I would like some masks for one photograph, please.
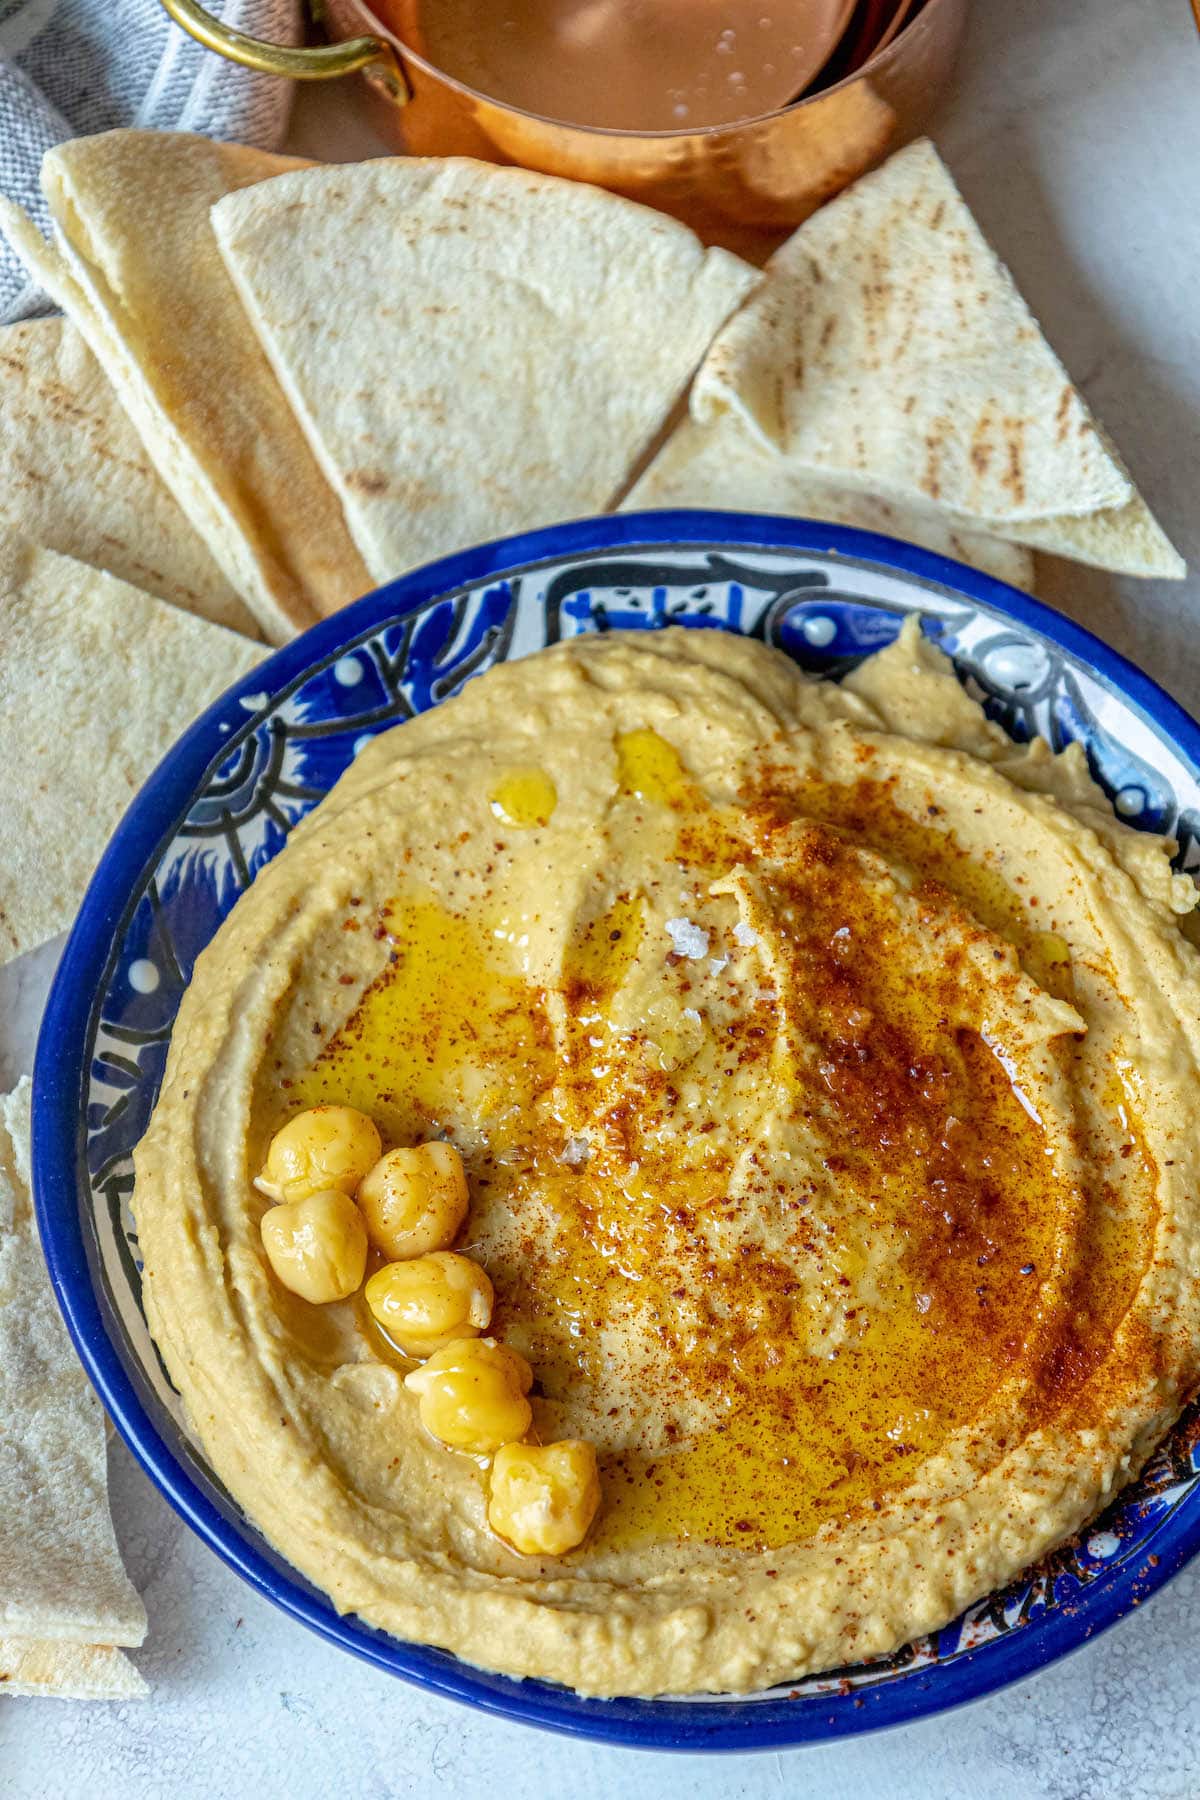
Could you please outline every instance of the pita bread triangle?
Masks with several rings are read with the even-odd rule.
[[[188,722],[266,654],[264,646],[170,606],[93,567],[38,547],[0,528],[0,764],[6,773],[0,796],[0,964],[45,941],[70,924],[105,845],[140,786]]]
[[[6,473],[0,488],[0,523],[45,547],[101,568],[178,607],[245,634],[258,635],[254,617],[216,564],[195,529],[166,488],[99,364],[69,319],[40,317],[0,329],[0,462]]]
[[[690,409],[702,425],[728,413],[794,470],[842,487],[863,489],[902,506],[947,515],[966,527],[1136,575],[1182,576],[1184,565],[1134,489],[1131,479],[1043,335],[1010,276],[984,238],[931,142],[919,140],[808,219],[771,260],[763,288],[715,339],[694,384]]]
[[[0,1637],[0,1695],[90,1700],[118,1700],[146,1698],[148,1686],[126,1655],[112,1646],[78,1644],[60,1640],[43,1640]]]
[[[246,321],[212,237],[208,210],[223,194],[303,165],[294,160],[186,134],[122,130],[69,141],[50,150],[42,164],[42,185],[57,227],[57,244],[49,246],[19,208],[0,203],[0,223],[30,271],[74,321],[107,374],[161,476],[268,637],[277,643],[365,591],[370,582],[349,538],[341,510],[323,477]]]
[[[683,224],[597,188],[466,159],[392,159],[361,164],[303,169],[221,199],[212,212],[217,240],[255,328],[329,481],[340,497],[356,544],[376,581],[468,544],[610,507],[687,384],[719,325],[761,279],[757,271],[722,250],[707,250]]]

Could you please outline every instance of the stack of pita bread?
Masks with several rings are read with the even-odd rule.
[[[113,827],[184,721],[255,665],[265,647],[76,560],[0,528],[0,763],[6,775],[0,799],[0,962],[44,942],[68,922]],[[59,1317],[39,1248],[30,1193],[30,1095],[28,1081],[0,1102],[0,1693],[127,1699],[145,1693],[145,1683],[118,1647],[142,1643],[146,1612],[122,1569],[107,1506],[105,1421]],[[143,461],[135,438],[111,471],[119,496],[136,497],[174,533],[181,555],[159,558],[156,583],[178,600],[183,570],[208,579],[195,553],[204,546],[172,517],[172,502]],[[106,543],[102,517],[83,488],[78,511],[47,509],[47,535],[65,535],[79,550]],[[112,533],[114,560],[154,548],[133,508],[131,541]],[[82,451],[95,417],[82,405],[72,417]],[[33,468],[44,448],[35,428],[24,445]],[[51,452],[44,467],[69,487],[71,475]],[[222,586],[216,577],[205,591],[214,602]],[[51,354],[56,375],[65,359]]]
[[[1178,576],[1183,568],[927,141],[913,144],[808,219],[760,273],[654,212],[590,187],[464,160],[391,159],[351,166],[316,166],[184,135],[117,132],[61,145],[46,157],[42,181],[58,229],[52,246],[11,206],[0,223],[67,318],[0,333],[0,440],[19,474],[0,498],[0,519],[51,548],[79,557],[216,622],[279,642],[373,585],[478,540],[618,506],[722,506],[809,515],[889,530],[1029,584],[1034,549],[1137,575]],[[665,429],[691,383],[686,418]]]
[[[30,1195],[30,1085],[27,1080],[0,1102],[0,1692],[88,1698],[133,1698],[145,1693],[145,1683],[118,1647],[140,1645],[146,1632],[146,1612],[122,1567],[107,1504],[105,1423],[101,1408],[80,1367],[55,1304],[38,1243]]]
[[[73,768],[90,772],[86,826],[68,803],[38,808],[9,784],[0,796],[0,829],[11,848],[0,882],[0,961],[70,923],[96,854],[139,781],[201,703],[248,664],[247,637],[280,642],[379,582],[477,541],[607,509],[694,506],[799,514],[893,532],[1028,588],[1036,549],[1135,575],[1178,577],[1184,568],[977,226],[931,143],[913,144],[806,221],[761,273],[659,214],[592,187],[464,160],[389,159],[352,166],[317,166],[185,135],[121,131],[59,145],[45,158],[42,181],[57,228],[50,245],[14,207],[0,208],[0,224],[65,315],[0,331],[0,526],[87,567],[68,576],[50,561],[16,579],[16,550],[0,555],[0,610],[48,582],[38,629],[60,632],[42,659],[55,675],[23,700],[38,727],[29,743],[0,719],[0,750],[62,797]],[[109,693],[131,688],[133,633],[150,632],[156,646],[117,756]],[[113,616],[108,676],[94,612],[49,600],[65,580]],[[0,657],[0,696],[21,688],[11,629]],[[73,696],[74,750],[62,745],[56,694]],[[119,596],[85,569],[104,570],[160,604]]]
[[[101,850],[141,781],[193,716],[275,644],[406,569],[479,541],[617,507],[697,506],[807,515],[889,531],[1029,587],[1034,549],[1137,575],[1178,577],[1184,569],[927,142],[913,145],[810,218],[761,272],[654,212],[590,187],[462,160],[393,160],[326,168],[183,135],[119,132],[60,145],[46,156],[42,181],[57,229],[51,245],[16,208],[0,203],[0,225],[64,316],[0,331],[0,842],[0,963],[68,926]],[[28,1099],[5,1101],[0,1152],[0,1492],[8,1511],[69,1491],[79,1505],[42,1509],[33,1533],[0,1535],[0,1683],[8,1692],[134,1693],[137,1679],[114,1645],[139,1641],[145,1618],[120,1572],[103,1502],[103,1426],[43,1292],[28,1199]]]

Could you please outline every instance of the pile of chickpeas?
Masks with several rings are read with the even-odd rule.
[[[487,1512],[489,1526],[515,1550],[530,1555],[562,1555],[582,1543],[599,1507],[600,1493],[595,1449],[583,1439],[544,1445],[526,1442],[532,1423],[530,1365],[517,1351],[483,1334],[491,1320],[494,1292],[486,1272],[469,1257],[450,1248],[466,1220],[470,1195],[461,1156],[452,1144],[439,1140],[383,1151],[380,1134],[369,1116],[349,1106],[323,1105],[298,1114],[276,1132],[255,1186],[274,1202],[261,1221],[261,1236],[268,1263],[283,1286],[318,1306],[348,1299],[362,1286],[370,1246],[390,1259],[365,1282],[365,1303],[391,1342],[422,1365],[405,1375],[405,1387],[418,1397],[421,1424],[440,1444],[490,1460]]]

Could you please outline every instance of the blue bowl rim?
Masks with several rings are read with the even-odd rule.
[[[492,541],[426,565],[369,593],[267,657],[189,727],[140,789],[100,861],[60,960],[39,1034],[34,1069],[33,1180],[37,1221],[54,1292],[81,1361],[127,1447],[163,1497],[213,1551],[264,1597],[342,1649],[428,1690],[512,1720],[613,1745],[695,1752],[776,1749],[856,1735],[940,1714],[1030,1676],[1105,1631],[1169,1579],[1200,1549],[1200,1507],[1180,1507],[1152,1536],[1155,1561],[1122,1565],[1092,1582],[1078,1602],[1048,1612],[980,1648],[893,1682],[798,1700],[596,1700],[541,1682],[494,1675],[431,1648],[387,1638],[334,1609],[234,1531],[157,1433],[109,1337],[86,1255],[78,1182],[86,1027],[124,903],[138,872],[166,845],[220,745],[216,724],[240,698],[265,693],[275,700],[312,668],[364,634],[437,598],[541,564],[608,549],[652,551],[701,546],[823,555],[908,576],[1006,615],[1079,660],[1121,694],[1200,771],[1200,726],[1153,680],[1087,630],[1025,593],[968,566],[890,537],[810,520],[756,514],[673,510],[589,518]]]

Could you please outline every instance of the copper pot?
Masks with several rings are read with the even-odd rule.
[[[312,80],[362,70],[371,93],[376,129],[398,149],[414,155],[466,155],[603,185],[682,218],[711,240],[751,249],[755,238],[793,226],[921,128],[948,80],[964,26],[967,0],[930,0],[882,52],[836,85],[767,115],[707,129],[651,132],[613,131],[547,119],[491,99],[447,75],[401,39],[382,13],[402,0],[324,0],[322,15],[332,44],[284,50],[228,30],[192,0],[162,0],[169,13],[200,41],[236,61],[277,74]]]

